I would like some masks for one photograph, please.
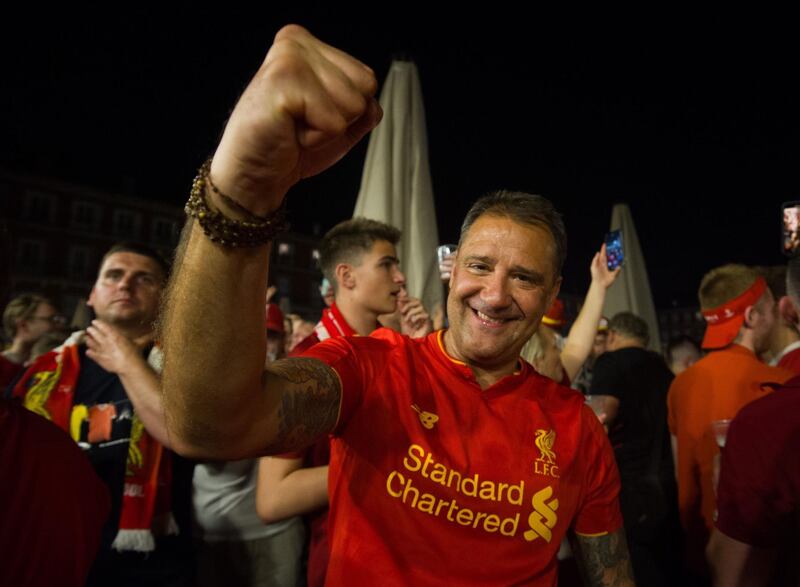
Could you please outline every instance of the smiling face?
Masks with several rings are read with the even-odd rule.
[[[556,276],[554,241],[549,231],[542,227],[518,223],[510,218],[487,213],[477,219],[469,229],[459,248],[450,283],[451,290],[448,299],[448,316],[450,327],[445,336],[446,348],[453,357],[475,368],[507,374],[514,370],[521,349],[538,327],[544,314],[558,293],[561,278]]]
[[[88,302],[100,320],[125,328],[133,328],[145,331],[150,329],[156,318],[163,286],[164,276],[157,262],[149,257],[130,252],[117,252],[108,256],[103,263]]]

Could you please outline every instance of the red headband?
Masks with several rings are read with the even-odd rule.
[[[720,348],[729,345],[736,337],[744,321],[744,313],[747,307],[752,306],[765,292],[767,285],[763,277],[758,277],[752,285],[744,292],[735,298],[718,307],[703,311],[702,314],[707,324],[705,335],[702,344],[702,348]]]

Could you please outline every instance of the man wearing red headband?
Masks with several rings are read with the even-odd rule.
[[[678,483],[681,521],[687,534],[687,561],[692,571],[706,573],[703,553],[714,519],[716,504],[713,480],[714,462],[719,450],[712,425],[714,421],[731,420],[743,406],[770,391],[763,384],[769,382],[783,382],[791,376],[790,372],[763,364],[757,356],[767,349],[776,320],[775,301],[764,279],[752,268],[733,264],[716,268],[704,276],[698,292],[702,312],[708,326],[701,346],[712,352],[675,378],[668,394],[669,421]]]
[[[718,515],[707,553],[717,585],[800,585],[800,562],[797,558],[800,498],[800,468],[794,466],[800,445],[800,377],[796,376],[767,397],[751,403],[742,409],[731,424],[722,458],[718,489]],[[795,314],[800,306],[800,258],[795,257],[789,263],[785,286],[771,279],[770,289],[782,295]]]

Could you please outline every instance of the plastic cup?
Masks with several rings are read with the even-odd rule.
[[[437,258],[440,265],[444,260],[449,256],[455,253],[457,249],[457,244],[444,244],[437,247]]]
[[[443,280],[448,280],[452,271],[453,261],[447,258],[456,253],[457,248],[457,244],[444,244],[437,247],[437,256],[439,267],[440,275]]]
[[[731,419],[722,419],[713,421],[711,425],[715,436],[716,442],[719,448],[724,448],[725,446],[727,434]]]

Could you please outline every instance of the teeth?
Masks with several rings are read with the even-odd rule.
[[[475,311],[480,319],[484,321],[496,324],[501,324],[503,320],[494,319],[479,311]]]

